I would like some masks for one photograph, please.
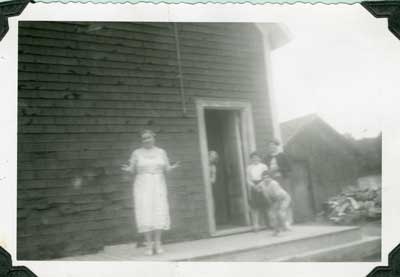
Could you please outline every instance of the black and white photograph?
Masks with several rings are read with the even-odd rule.
[[[381,262],[382,166],[381,91],[356,73],[372,61],[361,62],[364,49],[345,49],[350,42],[340,42],[340,27],[336,32],[336,39],[312,38],[319,29],[305,24],[233,22],[123,22],[79,21],[19,21],[18,26],[18,122],[17,177],[17,256],[19,260],[94,261],[344,262]],[[341,51],[351,52],[338,61]],[[350,77],[345,70],[357,72]],[[313,51],[315,60],[308,62]]]

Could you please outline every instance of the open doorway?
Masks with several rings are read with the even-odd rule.
[[[239,232],[249,229],[251,225],[250,216],[247,198],[247,188],[245,180],[245,167],[247,163],[247,157],[249,153],[254,147],[254,141],[250,108],[248,104],[227,102],[211,102],[203,105],[199,110],[200,136],[203,163],[207,193],[208,209],[211,229],[211,233],[215,235]],[[217,152],[219,158],[216,167],[216,178],[215,183],[211,183],[208,175],[210,168],[208,157],[209,150]]]
[[[205,109],[205,121],[208,146],[209,151],[214,151],[218,154],[219,158],[216,164],[216,182],[212,186],[212,193],[214,205],[214,217],[217,230],[230,229],[247,225],[246,216],[247,212],[244,203],[244,197],[242,187],[243,178],[242,174],[243,170],[242,168],[243,160],[242,142],[239,122],[240,111],[230,110],[219,110]]]

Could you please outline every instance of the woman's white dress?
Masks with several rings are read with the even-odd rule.
[[[130,159],[130,164],[136,174],[133,186],[133,193],[135,213],[137,228],[139,233],[147,232],[155,230],[168,230],[170,227],[170,222],[169,207],[167,195],[167,189],[165,179],[165,172],[170,166],[166,152],[160,148],[155,147],[150,149],[140,148],[133,152]]]

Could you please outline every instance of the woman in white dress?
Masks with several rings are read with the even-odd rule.
[[[128,164],[121,166],[123,170],[131,172],[135,175],[133,187],[133,191],[135,214],[138,232],[144,234],[146,242],[146,255],[152,255],[153,253],[160,254],[164,252],[161,243],[161,238],[162,230],[170,230],[170,222],[169,207],[167,195],[167,189],[165,179],[165,173],[170,171],[178,167],[179,163],[171,165],[168,158],[165,150],[155,146],[155,134],[150,130],[145,130],[141,133],[142,147],[133,151]]]

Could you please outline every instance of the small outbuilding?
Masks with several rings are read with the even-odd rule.
[[[315,216],[321,209],[323,204],[328,198],[337,194],[346,186],[356,183],[359,175],[359,162],[357,154],[354,148],[345,137],[328,124],[317,115],[312,114],[281,123],[281,134],[285,152],[292,158],[292,171],[291,175],[292,181],[291,192],[293,197],[295,209],[294,219],[298,222],[311,221]]]

